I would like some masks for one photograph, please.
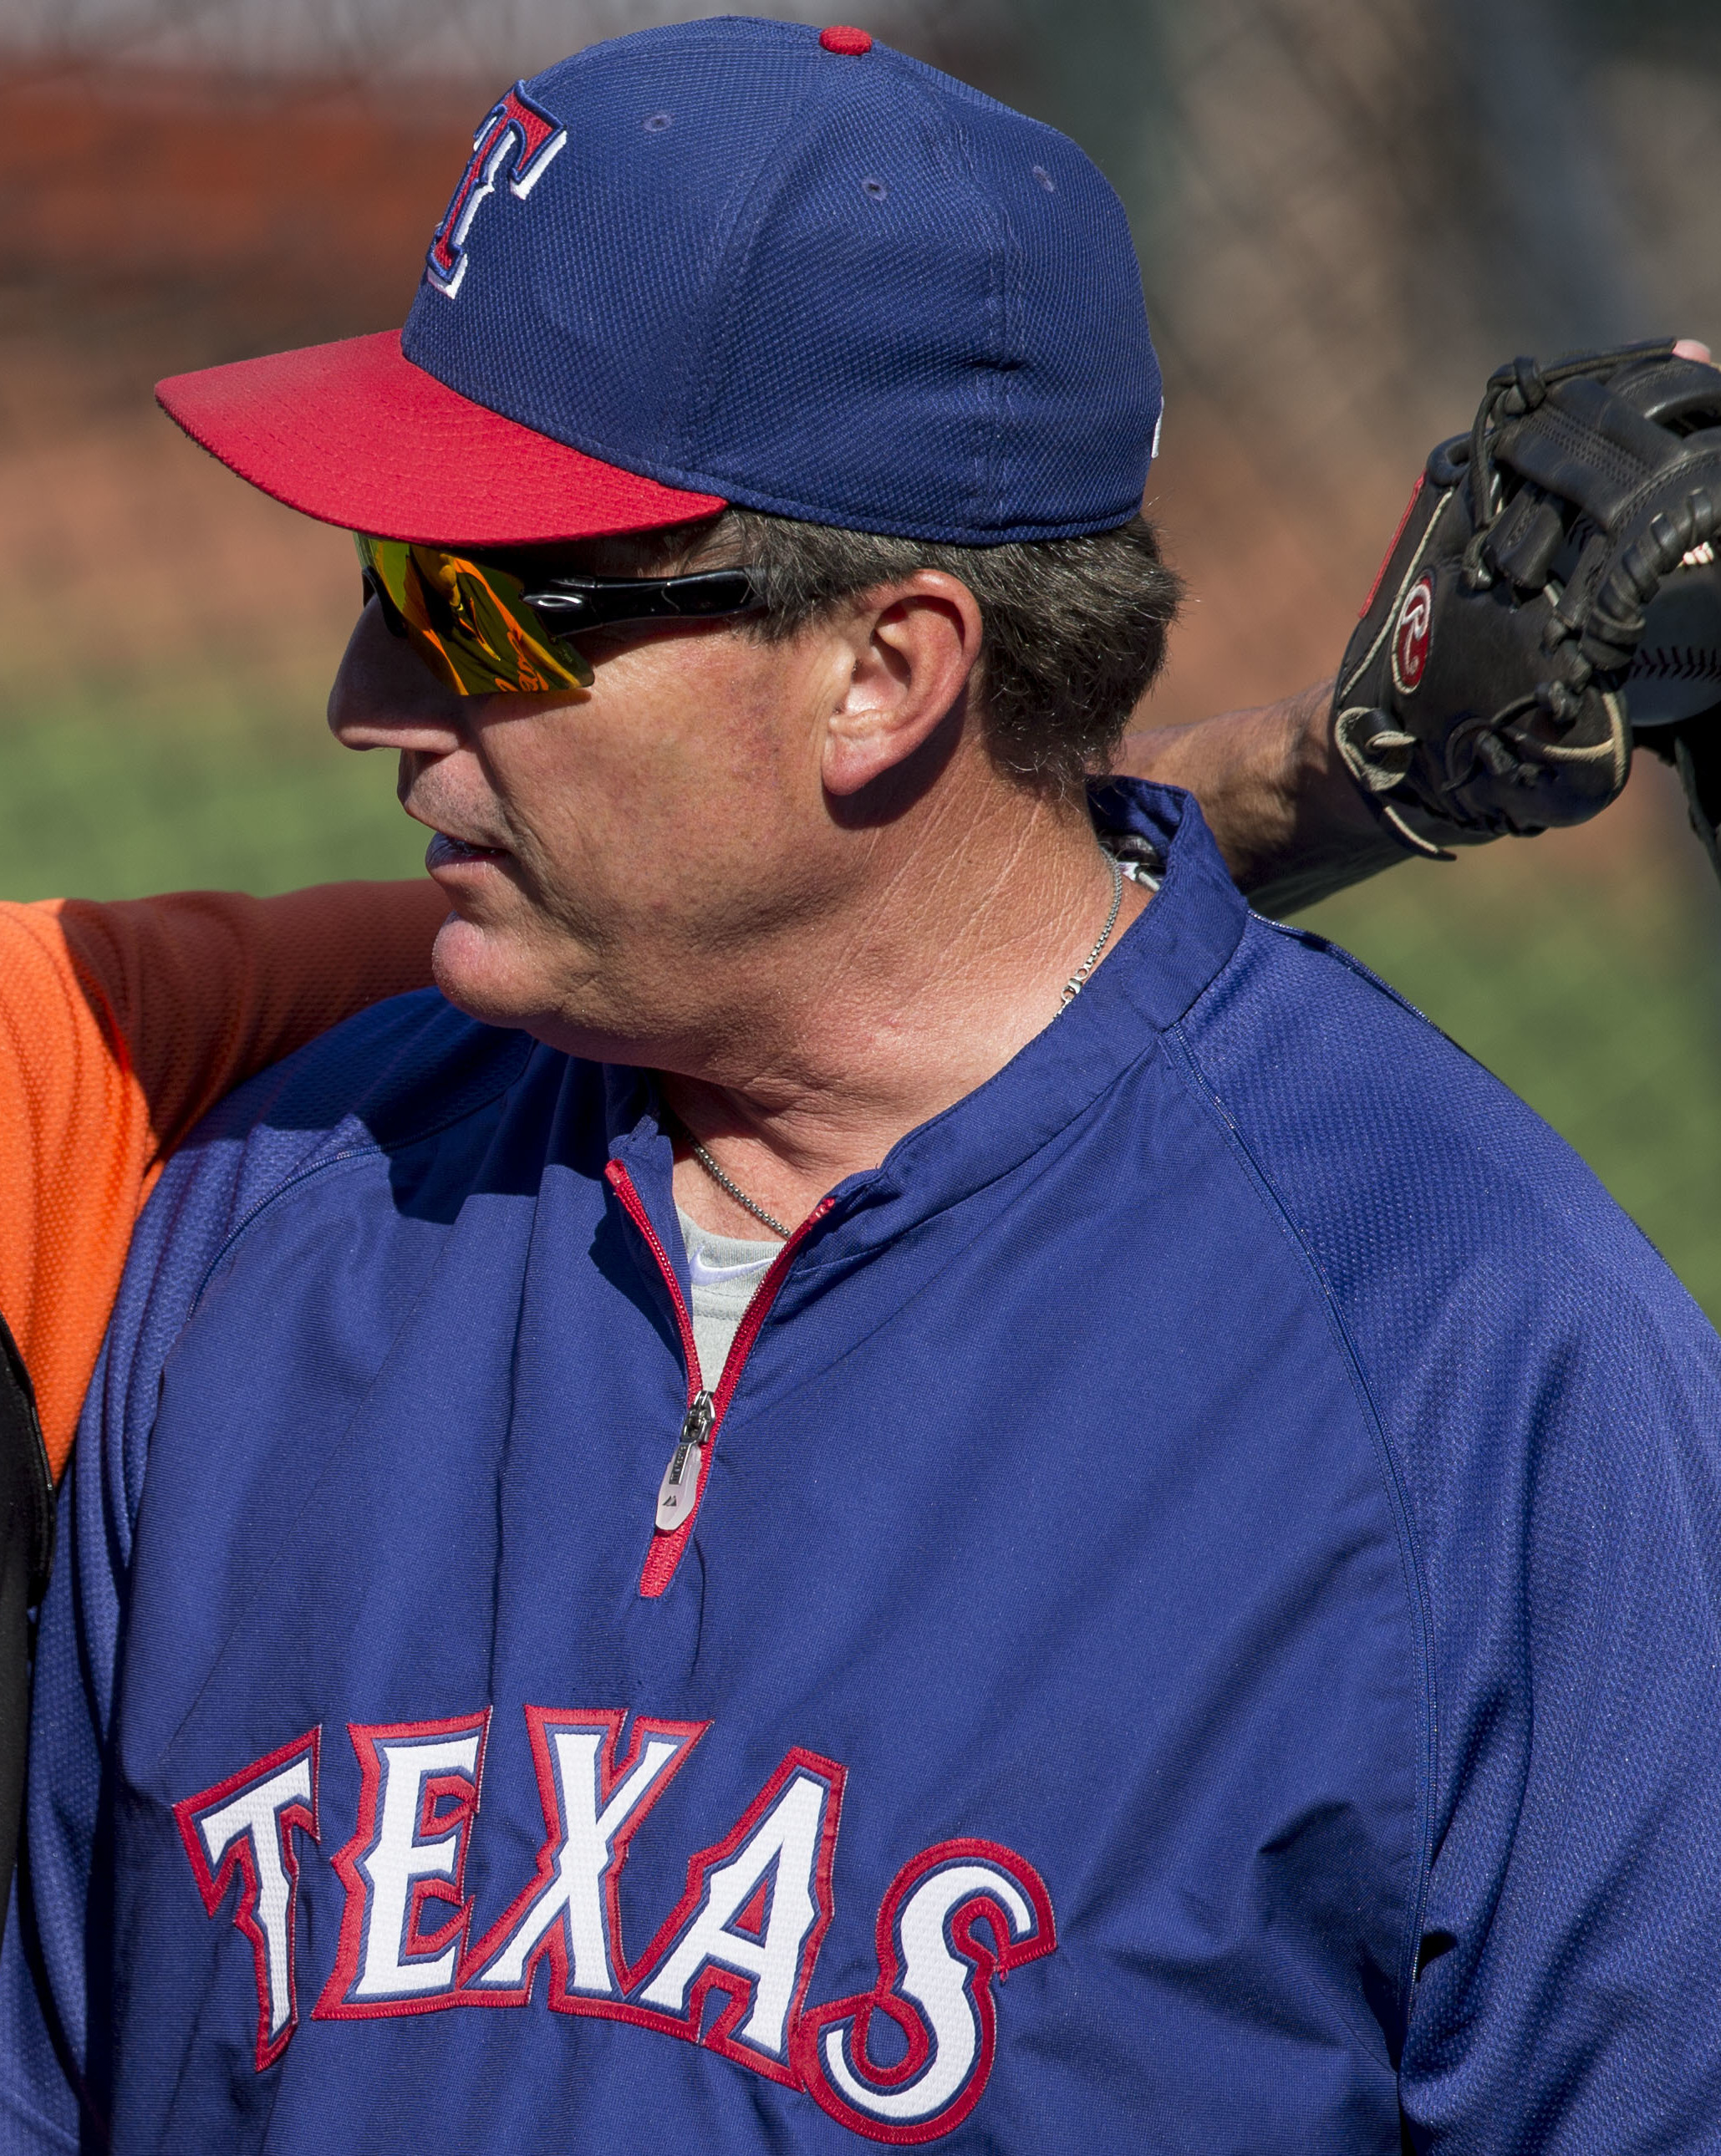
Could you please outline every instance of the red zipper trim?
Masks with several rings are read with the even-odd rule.
[[[689,1409],[704,1386],[690,1313],[673,1265],[624,1167],[613,1159],[605,1165],[605,1178],[619,1199],[649,1247],[661,1271],[671,1298],[687,1371],[687,1405]]]
[[[645,1599],[660,1598],[670,1584],[695,1525],[706,1483],[716,1440],[745,1363],[800,1244],[834,1203],[827,1195],[801,1223],[777,1254],[746,1308],[712,1396],[712,1422],[700,1453],[699,1477],[688,1516],[673,1531],[654,1530],[638,1590]],[[670,1296],[683,1348],[687,1374],[686,1405],[690,1409],[704,1385],[690,1313],[672,1263],[624,1167],[612,1159],[605,1167],[604,1176],[642,1236],[660,1270]]]

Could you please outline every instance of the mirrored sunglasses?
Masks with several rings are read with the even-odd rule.
[[[584,630],[644,622],[718,619],[756,611],[763,603],[758,572],[751,567],[722,569],[666,578],[632,579],[522,574],[500,563],[419,544],[354,533],[367,594],[377,598],[390,634],[407,639],[434,676],[460,694],[544,693],[593,684],[593,668],[573,639]]]

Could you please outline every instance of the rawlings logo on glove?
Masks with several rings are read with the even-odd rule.
[[[1350,773],[1383,821],[1412,850],[1449,858],[1447,847],[1584,821],[1616,798],[1628,776],[1633,734],[1681,769],[1697,829],[1714,858],[1721,757],[1708,751],[1709,714],[1721,706],[1721,580],[1714,542],[1721,528],[1721,372],[1660,343],[1580,357],[1546,368],[1522,357],[1492,376],[1471,433],[1436,447],[1343,659],[1334,705],[1334,736]]]

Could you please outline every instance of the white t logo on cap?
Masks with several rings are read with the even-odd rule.
[[[458,292],[467,267],[466,241],[479,208],[493,193],[504,167],[512,159],[510,192],[523,201],[567,141],[566,130],[527,96],[523,84],[517,84],[487,115],[474,138],[474,150],[428,251],[426,275],[433,285],[451,300]]]

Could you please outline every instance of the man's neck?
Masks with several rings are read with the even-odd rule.
[[[699,1073],[663,1072],[664,1096],[679,1125],[676,1198],[696,1221],[717,1233],[758,1235],[760,1227],[693,1157],[686,1137],[701,1141],[732,1182],[785,1226],[798,1224],[834,1183],[876,1166],[902,1136],[983,1085],[1060,1013],[1066,983],[1091,953],[1112,909],[1113,872],[1094,839],[1082,805],[1035,802],[1015,793],[983,805],[994,813],[964,816],[958,799],[912,833],[896,831],[868,864],[864,901],[825,920],[789,968],[775,969],[750,1024],[727,1027],[722,1048],[698,1058]],[[1148,901],[1144,890],[1126,882],[1107,955]]]

